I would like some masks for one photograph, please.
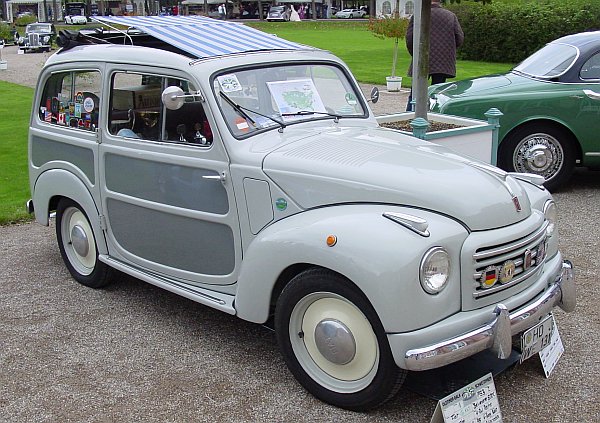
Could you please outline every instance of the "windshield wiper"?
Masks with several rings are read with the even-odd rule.
[[[283,113],[280,115],[284,117],[295,116],[306,116],[318,114],[334,117],[334,123],[338,123],[340,118],[342,117],[341,115],[332,113],[319,111],[314,111],[302,110],[297,112],[291,113]]]
[[[221,91],[219,93],[222,98],[243,117],[251,122],[256,129],[256,122],[250,117],[246,111],[268,119],[276,123],[280,126],[279,130],[280,132],[286,127],[285,123],[265,114],[260,113],[254,110],[247,108],[236,103],[234,101]]]

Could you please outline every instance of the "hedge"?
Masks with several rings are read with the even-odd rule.
[[[465,42],[458,52],[458,57],[463,60],[494,62],[518,63],[549,42],[562,36],[585,31],[600,29],[600,2],[592,2],[581,0],[572,0],[568,2],[561,0],[541,0],[536,2],[508,3],[496,1],[486,5],[464,2],[446,6],[457,15],[465,34]]]

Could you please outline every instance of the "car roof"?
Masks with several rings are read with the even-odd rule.
[[[589,31],[565,36],[551,42],[554,43],[560,43],[569,44],[579,48],[588,46],[592,44],[600,45],[600,31]]]
[[[198,58],[206,58],[253,51],[304,50],[314,48],[280,38],[274,35],[263,32],[242,24],[199,16],[97,16],[91,19],[110,25],[115,24],[131,28],[127,31],[128,35],[133,28],[148,36],[185,52],[191,57]],[[128,41],[134,44],[133,38],[127,35]],[[138,37],[139,41],[145,37]]]

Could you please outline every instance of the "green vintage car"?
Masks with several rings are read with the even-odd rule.
[[[487,76],[432,86],[429,91],[431,111],[453,115],[477,118],[483,118],[485,112],[492,107],[498,108],[504,115],[500,121],[498,166],[508,171],[535,173],[546,178],[545,186],[552,191],[567,181],[576,165],[600,169],[600,31],[565,36],[550,43],[529,57],[507,74]]]

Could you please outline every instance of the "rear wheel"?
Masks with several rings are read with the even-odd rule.
[[[80,205],[69,199],[61,199],[58,204],[56,216],[56,233],[61,255],[68,269],[75,280],[84,285],[93,288],[100,288],[110,283],[112,269],[98,259],[97,245],[92,227],[87,216]]]
[[[298,381],[310,392],[318,398],[336,406],[352,410],[366,410],[382,404],[393,397],[401,387],[407,372],[396,366],[383,328],[373,308],[361,292],[345,278],[331,271],[314,268],[299,274],[286,286],[278,300],[275,316],[275,327],[278,341],[287,365]]]
[[[534,123],[518,128],[507,136],[500,145],[499,158],[499,166],[508,171],[531,173],[543,176],[546,180],[545,185],[547,189],[553,190],[561,186],[571,177],[575,164],[575,154],[571,134],[562,128],[549,124]]]

